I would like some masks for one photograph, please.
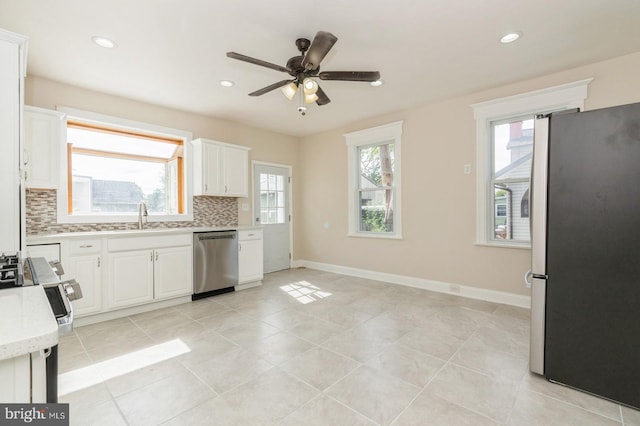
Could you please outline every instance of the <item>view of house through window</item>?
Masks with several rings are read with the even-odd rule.
[[[68,181],[68,214],[86,215],[137,214],[139,203],[144,200],[150,214],[181,214],[184,209],[183,179],[184,175],[183,158],[183,140],[110,127],[100,126],[69,120],[67,129]]]
[[[491,186],[493,187],[491,205],[494,212],[492,219],[493,239],[498,240],[529,241],[529,182],[532,164],[534,120],[532,116],[508,121],[492,122],[492,171]]]
[[[375,145],[358,147],[359,169],[358,200],[359,215],[359,232],[366,232],[385,233],[394,232],[394,144],[387,142]]]

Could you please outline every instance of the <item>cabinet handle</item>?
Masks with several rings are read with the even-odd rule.
[[[153,252],[151,252],[150,255],[150,261],[153,262]]]
[[[248,236],[252,237],[253,236],[256,234],[248,234]]]
[[[208,186],[209,185],[205,184],[205,192],[209,191],[208,190]]]
[[[97,266],[99,269],[101,265],[101,261],[100,256],[98,256],[97,261]]]
[[[227,193],[228,192],[227,187],[225,184],[225,193]]]
[[[94,246],[92,245],[81,245],[78,247],[83,248],[91,248]]]
[[[155,255],[155,259],[157,262],[158,258],[158,252],[156,252]]]
[[[242,249],[242,244],[240,243],[238,244],[239,250],[240,252]]]

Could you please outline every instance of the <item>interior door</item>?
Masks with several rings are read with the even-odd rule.
[[[255,223],[263,226],[264,238],[264,272],[267,273],[290,268],[290,171],[288,167],[260,164],[254,163],[254,219]]]

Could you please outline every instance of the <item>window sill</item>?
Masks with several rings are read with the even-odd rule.
[[[57,222],[59,224],[78,224],[89,223],[93,224],[112,223],[138,223],[138,214],[135,215],[116,215],[112,216],[90,215],[81,215],[75,216],[63,215],[59,215]],[[193,221],[193,214],[183,214],[181,215],[149,215],[145,220],[150,223],[157,222],[186,222]]]
[[[531,250],[531,243],[504,243],[490,242],[492,243],[486,242],[475,242],[474,245],[484,247],[501,248],[518,249]]]
[[[397,240],[401,240],[403,239],[402,235],[387,235],[383,234],[365,233],[348,233],[347,236],[350,237],[356,237],[369,238],[382,239]]]

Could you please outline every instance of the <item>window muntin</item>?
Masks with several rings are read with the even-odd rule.
[[[145,201],[150,215],[175,215],[184,213],[184,167],[183,163],[184,143],[182,139],[154,135],[106,125],[98,125],[69,120],[67,128],[67,172],[68,180],[67,191],[68,215],[96,215],[100,216],[137,214],[139,202]]]

